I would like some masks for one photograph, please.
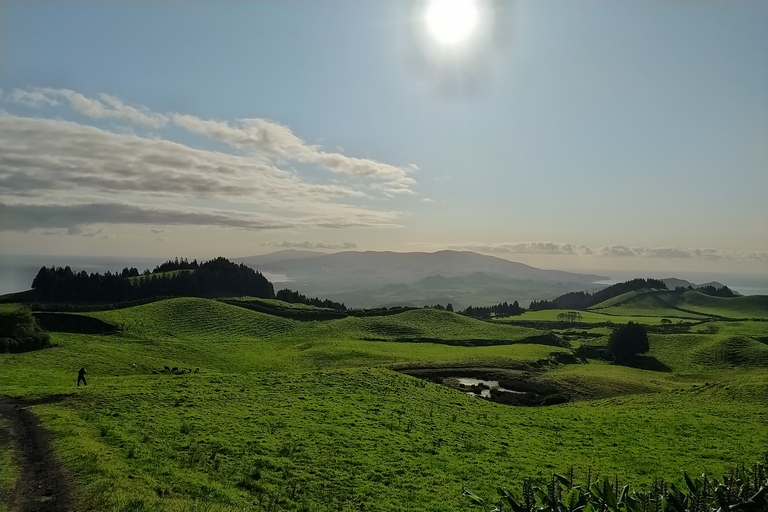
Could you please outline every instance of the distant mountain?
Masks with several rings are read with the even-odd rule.
[[[252,267],[256,267],[272,263],[288,260],[293,260],[327,255],[327,253],[316,251],[302,251],[291,249],[287,249],[266,254],[239,258],[233,258],[232,261],[245,264]]]
[[[451,251],[446,250],[432,253],[418,252],[407,253],[366,251],[349,251],[268,262],[259,263],[258,270],[267,272],[285,274],[298,281],[304,278],[327,280],[342,278],[348,280],[351,276],[368,281],[383,281],[387,283],[410,282],[432,275],[441,275],[445,277],[463,276],[477,272],[494,273],[519,279],[530,279],[542,281],[590,283],[608,278],[593,274],[583,274],[553,270],[544,270],[520,263],[466,251]],[[250,261],[243,259],[244,264],[253,265]]]
[[[470,252],[442,251],[431,253],[419,252],[399,253],[395,252],[353,251],[308,256],[300,251],[293,251],[305,257],[266,261],[249,258],[237,259],[259,271],[287,276],[292,288],[304,294],[326,298],[344,303],[352,307],[401,304],[419,305],[451,302],[467,305],[489,305],[503,300],[512,301],[555,296],[573,290],[594,289],[593,282],[608,278],[598,275],[540,269],[520,263]]]

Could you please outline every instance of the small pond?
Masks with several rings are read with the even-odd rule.
[[[401,372],[403,373],[483,399],[506,405],[529,406],[552,405],[570,401],[570,395],[551,385],[536,382],[533,374],[526,372],[511,371],[502,369],[466,368],[439,368],[417,369],[410,368]]]
[[[501,392],[507,392],[512,393],[525,394],[525,392],[508,389],[501,387],[498,380],[487,380],[465,377],[458,378],[459,389],[463,389],[468,388],[467,393],[476,396],[484,398],[491,398],[491,390],[497,390]],[[479,394],[474,390],[480,390]]]

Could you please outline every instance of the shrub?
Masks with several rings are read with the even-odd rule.
[[[30,309],[25,307],[22,307],[12,311],[0,313],[0,353],[12,353],[25,352],[50,347],[51,345],[50,338],[47,332],[43,331],[37,323]]]
[[[625,325],[620,327],[612,332],[607,347],[607,351],[616,363],[623,363],[631,360],[636,354],[647,353],[650,348],[647,333],[644,326],[630,321]]]

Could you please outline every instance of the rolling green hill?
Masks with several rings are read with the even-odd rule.
[[[682,293],[666,290],[639,290],[626,293],[603,302],[590,308],[591,311],[615,315],[638,315],[701,319],[708,317],[718,317],[739,319],[754,318],[768,318],[768,296],[742,296],[725,298],[709,296],[694,290],[690,290]]]
[[[768,387],[766,321],[721,321],[696,324],[689,332],[673,334],[651,333],[649,357],[662,372],[590,361],[586,364],[556,364],[552,353],[570,354],[569,348],[534,343],[554,340],[543,331],[503,322],[485,322],[444,311],[421,309],[388,315],[319,320],[297,320],[208,299],[178,298],[117,310],[80,313],[118,328],[111,334],[52,332],[53,348],[21,354],[0,354],[2,397],[41,398],[41,403],[29,406],[52,432],[57,456],[68,467],[76,489],[77,511],[186,511],[297,510],[323,512],[364,509],[374,511],[405,510],[463,511],[468,507],[460,493],[463,484],[488,497],[498,485],[517,485],[524,477],[544,478],[573,466],[579,476],[591,472],[644,485],[659,477],[682,485],[681,472],[721,474],[737,463],[758,460],[768,443],[765,391]],[[502,369],[534,383],[554,385],[575,399],[569,403],[544,407],[512,407],[474,398],[460,391],[398,373],[395,368]],[[78,367],[87,366],[89,386],[75,387]],[[590,321],[630,319],[585,311]],[[193,373],[170,374],[163,367],[193,368]],[[262,306],[291,309],[278,301],[258,301]]]

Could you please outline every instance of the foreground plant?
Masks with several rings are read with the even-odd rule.
[[[749,469],[743,466],[733,470],[720,481],[708,478],[705,474],[693,479],[683,472],[686,488],[682,489],[658,479],[649,491],[631,490],[629,485],[620,486],[617,477],[612,483],[608,478],[592,481],[591,472],[587,478],[586,485],[575,485],[571,468],[567,477],[556,473],[545,486],[534,486],[528,478],[523,483],[522,496],[516,497],[506,488],[498,487],[499,500],[493,504],[463,486],[462,494],[484,510],[498,512],[768,512],[768,453],[764,462],[755,464]]]

